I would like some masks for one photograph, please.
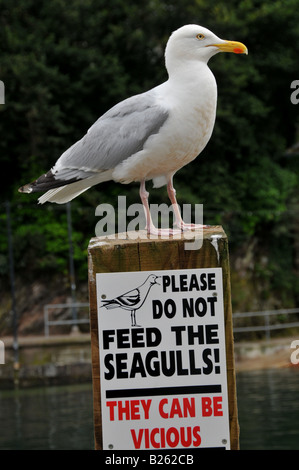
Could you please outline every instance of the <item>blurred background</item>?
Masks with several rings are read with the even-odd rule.
[[[184,24],[195,23],[209,28],[220,37],[244,42],[250,55],[219,54],[208,63],[218,82],[218,108],[215,128],[211,140],[201,156],[178,173],[174,180],[180,203],[204,204],[204,223],[222,225],[229,239],[239,401],[241,448],[298,448],[298,432],[299,406],[295,404],[299,383],[298,369],[290,360],[292,339],[299,338],[299,205],[298,182],[299,154],[299,106],[294,81],[299,80],[299,1],[211,0],[174,1],[152,0],[144,2],[117,0],[39,0],[0,0],[0,80],[5,84],[5,104],[0,104],[0,161],[1,175],[0,198],[0,337],[5,343],[6,363],[0,366],[0,416],[8,425],[4,435],[0,435],[0,448],[93,448],[91,387],[89,383],[87,247],[98,220],[94,213],[98,204],[107,203],[117,206],[117,195],[127,196],[127,205],[139,202],[139,187],[105,183],[91,189],[67,205],[37,205],[37,195],[18,194],[17,188],[50,169],[64,150],[81,138],[98,117],[119,101],[157,85],[168,78],[164,65],[164,48],[171,32]],[[165,188],[151,191],[151,203],[168,202]],[[17,381],[21,388],[9,391]],[[65,309],[65,302],[74,305]]]

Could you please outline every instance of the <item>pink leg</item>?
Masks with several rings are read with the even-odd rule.
[[[192,230],[206,228],[208,227],[208,225],[194,224],[190,223],[192,224],[185,223],[182,219],[179,207],[177,203],[176,196],[176,192],[173,186],[172,179],[173,178],[169,178],[167,186],[167,190],[169,198],[173,207],[174,212],[175,216],[176,222],[177,227],[181,229],[182,231],[187,230]]]
[[[181,232],[180,230],[164,229],[159,229],[154,226],[151,216],[148,201],[149,194],[146,190],[145,185],[145,181],[141,181],[140,186],[140,197],[144,208],[146,220],[146,229],[148,234],[157,235],[172,235],[177,234]]]
[[[152,230],[155,229],[155,228],[152,221],[149,207],[148,202],[149,193],[146,190],[145,185],[145,181],[141,181],[140,186],[140,197],[144,208],[146,220],[146,227],[147,233],[152,233]]]

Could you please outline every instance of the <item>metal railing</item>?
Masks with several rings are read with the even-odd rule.
[[[258,331],[265,331],[266,338],[269,339],[271,330],[275,330],[299,327],[299,321],[291,322],[279,322],[272,324],[270,322],[270,317],[276,315],[280,315],[299,314],[299,308],[295,308],[291,309],[281,309],[269,311],[259,311],[253,312],[233,313],[233,320],[240,318],[264,317],[264,325],[258,325],[240,326],[242,327],[234,326],[233,329],[234,333],[242,333]],[[49,320],[49,310],[58,309],[72,309],[89,308],[89,303],[66,303],[62,304],[48,304],[44,306],[44,328],[45,336],[49,336],[49,327],[53,325],[76,325],[85,323],[89,323],[89,318],[77,318],[57,320]]]
[[[241,313],[237,313],[233,314],[233,320],[239,318],[264,317],[264,323],[263,325],[235,327],[235,325],[233,329],[234,333],[238,333],[258,331],[265,331],[266,337],[268,339],[270,339],[270,334],[271,330],[285,329],[299,327],[299,321],[291,322],[279,322],[272,324],[270,322],[270,317],[274,315],[280,315],[299,314],[299,308],[294,308],[292,309],[280,309],[268,311],[245,312]]]
[[[89,323],[89,318],[77,318],[57,320],[49,320],[49,310],[58,309],[70,309],[73,311],[81,308],[85,308],[89,307],[89,303],[82,303],[78,302],[78,303],[51,304],[44,305],[44,330],[45,336],[49,336],[49,327],[55,325],[55,326],[60,325],[72,325],[76,326],[76,325],[85,323]]]

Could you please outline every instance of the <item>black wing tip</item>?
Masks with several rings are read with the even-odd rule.
[[[49,185],[53,187],[52,184],[53,186],[54,177],[52,171],[50,170],[49,172],[40,176],[39,178],[32,182],[24,185],[17,190],[21,193],[30,193],[42,191],[48,187]]]
[[[106,299],[108,300],[102,300],[103,306],[110,305],[108,304],[115,303],[115,299],[110,300]]]
[[[33,192],[32,184],[31,183],[20,187],[18,190],[18,192],[23,193],[29,193]]]
[[[81,178],[74,178],[67,180],[62,180],[56,179],[51,169],[48,173],[41,175],[38,179],[31,183],[22,186],[17,190],[21,193],[30,193],[41,192],[67,185],[77,181]]]

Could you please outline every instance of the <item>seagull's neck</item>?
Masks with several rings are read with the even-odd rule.
[[[180,64],[174,64],[170,67],[168,71],[169,75],[169,80],[173,85],[188,86],[195,86],[202,85],[206,82],[214,81],[215,79],[213,74],[205,61],[191,61],[189,60],[184,63],[180,62]]]
[[[164,93],[169,91],[174,99],[176,97],[180,100],[191,96],[196,101],[197,97],[206,97],[207,100],[217,100],[217,86],[215,78],[212,72],[206,62],[196,61],[190,61],[190,60],[185,63],[180,63],[177,67],[175,63],[168,69],[169,77],[168,81],[164,85]]]
[[[146,280],[139,288],[139,290],[144,292],[149,291],[152,286],[153,285]]]
[[[149,283],[145,281],[139,288],[141,300],[143,300],[142,304],[144,303],[146,299],[153,284]]]

